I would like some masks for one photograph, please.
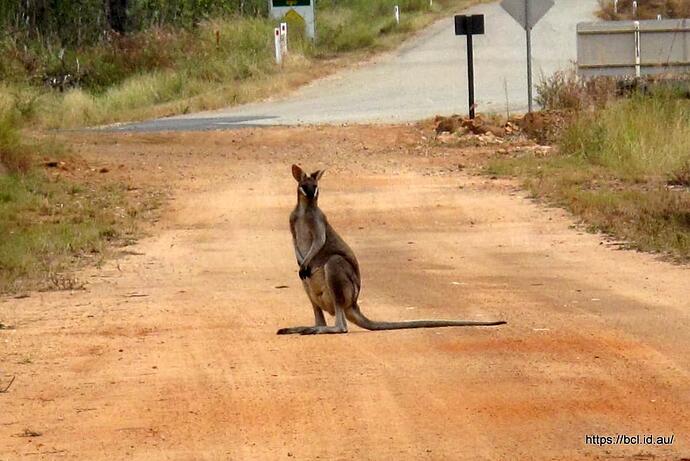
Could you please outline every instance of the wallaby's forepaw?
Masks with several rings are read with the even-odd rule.
[[[309,266],[305,266],[307,267],[300,267],[299,274],[300,279],[304,280],[305,279],[311,276],[311,270]]]

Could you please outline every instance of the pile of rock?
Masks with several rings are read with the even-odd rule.
[[[510,120],[506,122],[502,122],[495,119],[490,119],[480,115],[473,119],[466,118],[458,115],[454,115],[449,117],[437,116],[434,120],[437,141],[446,144],[455,142],[465,145],[483,146],[490,145],[503,144],[507,138],[513,138],[521,135],[521,130],[514,120]]]
[[[474,120],[458,115],[453,115],[449,117],[437,116],[434,120],[435,129],[438,141],[446,143],[463,138],[464,143],[480,145],[501,144],[508,138],[512,141],[522,138],[529,138],[541,144],[547,144],[554,141],[558,134],[565,126],[569,117],[567,112],[559,111],[541,111],[524,115],[511,117],[507,120],[496,117],[491,118],[478,115]]]

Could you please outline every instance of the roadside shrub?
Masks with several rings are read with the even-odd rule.
[[[537,94],[535,100],[544,110],[573,110],[578,111],[603,107],[616,97],[616,84],[614,79],[602,77],[594,79],[584,80],[579,78],[574,69],[563,71],[558,71],[548,77],[543,75],[537,85]]]
[[[687,0],[644,0],[638,2],[637,18],[642,19],[656,19],[657,15],[661,14],[663,18],[686,18],[690,17],[690,2]],[[610,20],[632,19],[632,4],[633,0],[618,0],[618,12],[615,11],[613,0],[599,0],[600,9],[598,15],[603,19]]]
[[[18,129],[18,113],[15,107],[17,103],[6,93],[0,91],[0,173],[4,171],[12,173],[26,173],[31,167],[31,157],[27,149],[21,144]]]

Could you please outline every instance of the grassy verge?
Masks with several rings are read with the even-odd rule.
[[[624,241],[632,248],[666,254],[680,261],[690,261],[690,100],[676,98],[671,95],[639,96],[615,102],[602,109],[580,113],[560,137],[559,154],[544,158],[529,155],[517,158],[496,158],[485,168],[489,174],[515,176],[521,179],[534,196],[567,208],[582,219],[591,230],[604,232]]]
[[[59,145],[43,140],[28,144],[22,140],[11,112],[0,112],[0,293],[24,291],[30,289],[77,289],[81,283],[69,274],[79,262],[88,259],[99,263],[114,245],[128,243],[137,234],[135,218],[155,205],[149,198],[143,201],[130,200],[124,185],[115,182],[89,181],[78,178],[69,178],[65,171],[60,169],[60,159],[70,162],[70,158]],[[38,166],[42,156],[49,156],[59,167],[49,170]]]
[[[470,4],[476,0],[437,0],[431,8],[427,0],[355,0],[347,1],[324,0],[319,3],[316,44],[306,40],[297,24],[290,24],[290,56],[281,68],[273,62],[272,44],[275,21],[259,17],[231,17],[205,21],[191,29],[154,28],[124,37],[113,37],[88,47],[64,50],[42,46],[29,47],[8,38],[0,42],[0,50],[6,58],[0,68],[0,98],[13,100],[23,119],[39,128],[69,128],[179,114],[243,103],[279,93],[329,72],[351,59],[360,59],[368,53],[389,49],[445,12]],[[401,23],[396,25],[393,15],[393,4],[399,4],[402,10]],[[66,81],[60,89],[47,89],[44,81]]]

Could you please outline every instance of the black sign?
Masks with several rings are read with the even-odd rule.
[[[272,0],[272,7],[284,7],[305,6],[311,6],[311,0]]]
[[[473,120],[475,117],[474,84],[473,42],[473,35],[479,35],[484,34],[484,15],[455,15],[455,35],[465,35],[467,42],[468,95],[469,103],[469,117]]]
[[[484,34],[485,30],[484,25],[484,15],[455,15],[455,35],[465,35]]]

